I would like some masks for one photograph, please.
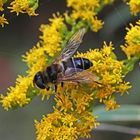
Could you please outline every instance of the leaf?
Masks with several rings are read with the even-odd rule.
[[[121,121],[126,122],[130,121],[130,122],[134,121],[132,122],[136,121],[140,121],[140,105],[120,105],[122,106],[118,109],[109,111],[106,111],[104,107],[102,106],[95,107],[93,110],[93,114],[97,116],[98,116],[97,121],[102,122],[119,122]]]

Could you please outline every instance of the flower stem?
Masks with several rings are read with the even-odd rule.
[[[130,59],[123,60],[123,61],[125,65],[124,69],[123,70],[123,74],[126,75],[127,75],[127,73],[133,70],[135,64],[140,58],[140,56],[136,55],[134,56]]]

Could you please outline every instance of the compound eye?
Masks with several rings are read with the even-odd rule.
[[[45,85],[43,79],[42,73],[40,72],[38,72],[34,77],[34,81],[33,81],[35,85],[41,89],[45,89]]]

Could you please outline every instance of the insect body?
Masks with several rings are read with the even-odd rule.
[[[96,76],[89,72],[88,72],[84,70],[91,68],[89,67],[93,66],[92,62],[85,58],[78,57],[76,58],[72,57],[72,56],[78,48],[79,47],[85,33],[85,29],[84,28],[80,30],[73,35],[68,42],[66,47],[62,50],[61,54],[54,60],[54,62],[43,71],[38,71],[34,77],[34,81],[33,81],[36,86],[42,89],[49,89],[49,88],[48,84],[51,83],[55,85],[58,83],[67,82],[81,82],[85,83],[90,82],[94,82],[97,80],[97,76]]]
[[[62,61],[63,66],[66,71],[68,68],[72,68],[85,70],[91,67],[92,66],[93,66],[92,62],[91,62],[87,59],[86,58],[82,58],[78,57],[79,58],[72,58],[74,57],[71,58],[66,61]]]

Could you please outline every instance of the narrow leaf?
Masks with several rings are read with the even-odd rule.
[[[129,122],[136,121],[140,121],[140,105],[121,105],[121,107],[119,109],[108,111],[107,112],[103,106],[95,107],[93,110],[93,114],[99,117],[98,118],[97,120],[100,122],[119,122],[121,121],[126,122],[131,121]]]

